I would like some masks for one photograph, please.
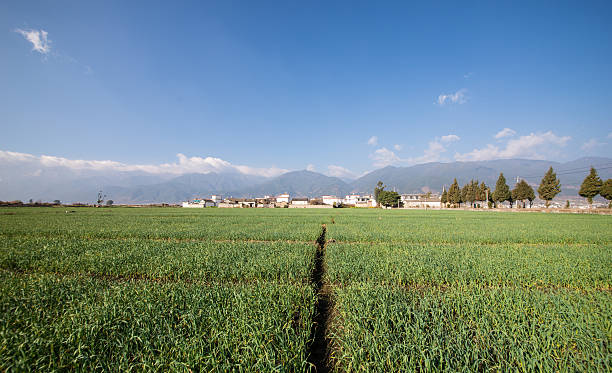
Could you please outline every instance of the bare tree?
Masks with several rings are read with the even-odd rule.
[[[101,189],[98,193],[97,200],[97,206],[102,206],[103,202],[104,202],[104,198],[106,198],[106,195],[104,195],[102,190]]]

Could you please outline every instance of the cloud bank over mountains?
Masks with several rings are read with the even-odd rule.
[[[572,138],[571,136],[560,136],[550,131],[517,136],[517,132],[510,128],[504,128],[492,136],[495,142],[487,144],[483,147],[476,148],[467,152],[456,151],[452,158],[446,155],[453,145],[461,141],[461,136],[450,134],[434,138],[429,142],[422,155],[405,157],[398,153],[404,148],[394,144],[395,151],[383,146],[373,151],[370,156],[375,167],[398,166],[408,166],[425,163],[434,162],[469,161],[483,161],[518,158],[538,160],[553,159],[559,158],[562,150]],[[590,150],[606,144],[593,139],[582,146],[582,150]]]
[[[0,200],[36,200],[51,201],[57,199],[66,202],[93,202],[100,189],[117,203],[173,203],[192,198],[215,194],[238,197],[250,197],[276,194],[289,192],[293,195],[313,197],[328,194],[369,193],[379,179],[403,192],[416,192],[424,190],[439,190],[455,176],[463,183],[474,177],[493,185],[501,170],[509,175],[527,177],[530,183],[537,183],[547,168],[552,165],[561,174],[564,193],[575,194],[584,175],[579,172],[564,174],[563,169],[577,170],[581,169],[586,173],[591,165],[597,166],[602,178],[611,177],[612,158],[585,158],[567,163],[548,161],[513,159],[503,160],[447,163],[434,162],[400,167],[387,167],[361,174],[357,174],[341,166],[331,164],[323,171],[329,175],[305,170],[278,173],[285,170],[274,168],[258,168],[234,165],[218,158],[187,157],[181,154],[177,162],[157,165],[133,165],[112,161],[73,160],[54,156],[39,156],[23,153],[0,151]],[[437,152],[458,140],[451,136],[444,136],[431,141],[424,155],[418,158],[436,157]]]
[[[270,167],[257,167],[235,164],[217,157],[188,156],[178,152],[176,161],[158,164],[132,164],[109,160],[90,160],[72,159],[49,155],[38,155],[0,150],[0,178],[40,176],[51,172],[55,175],[104,175],[126,173],[165,176],[169,177],[195,173],[204,174],[212,173],[223,174],[230,173],[269,178],[281,175],[292,170],[274,166]],[[379,168],[390,166],[409,166],[433,162],[470,161],[482,161],[517,158],[541,160],[558,158],[559,154],[572,138],[568,136],[559,136],[551,131],[518,136],[515,130],[505,128],[492,136],[495,141],[467,152],[455,151],[453,157],[450,152],[456,145],[461,143],[461,137],[455,134],[449,134],[437,137],[428,142],[420,155],[401,155],[415,150],[405,148],[399,144],[384,146],[380,144],[378,136],[372,136],[367,142],[370,147],[374,148],[369,155],[371,165],[365,165],[365,169]],[[348,179],[355,179],[368,172],[352,170],[340,165],[332,163],[322,167],[324,175]],[[592,141],[582,145],[585,150],[601,146],[601,142]],[[307,169],[315,172],[315,165],[309,164]]]
[[[233,164],[220,158],[210,157],[188,157],[181,153],[177,154],[177,162],[154,165],[147,165],[129,164],[108,160],[72,160],[67,158],[45,155],[37,156],[30,154],[0,150],[0,165],[18,165],[38,168],[63,168],[74,171],[100,171],[123,172],[142,172],[152,174],[168,174],[177,175],[189,173],[222,173],[235,172],[247,175],[254,175],[268,177],[277,176],[288,171],[277,167],[261,168]]]
[[[456,153],[454,158],[458,161],[478,161],[498,159],[504,159],[519,158],[543,160],[549,158],[554,158],[559,155],[560,150],[571,140],[571,136],[557,136],[551,131],[540,133],[531,133],[528,135],[514,137],[516,132],[510,129],[506,128],[495,136],[496,139],[509,138],[503,147],[496,145],[488,144],[483,148],[478,148],[466,153]]]

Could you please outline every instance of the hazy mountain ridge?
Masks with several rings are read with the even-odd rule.
[[[264,182],[266,178],[258,176],[252,176],[235,173],[220,174],[216,173],[210,173],[206,174],[185,174],[162,183],[150,185],[141,185],[134,187],[117,187],[111,186],[106,188],[105,191],[109,197],[118,203],[158,203],[162,202],[171,203],[175,203],[199,197],[207,197],[213,194],[227,195],[227,190],[236,190],[244,188]]]
[[[304,170],[302,171],[294,171],[283,174],[277,177],[258,185],[229,193],[231,195],[238,197],[252,197],[270,195],[276,195],[284,193],[289,193],[295,197],[317,197],[323,195],[344,195],[351,192],[351,186],[339,178],[327,176],[319,173]]]
[[[444,185],[449,186],[456,177],[459,184],[463,185],[472,179],[483,181],[488,185],[494,186],[500,172],[503,172],[509,186],[513,187],[517,177],[525,179],[532,185],[539,185],[541,178],[551,165],[555,171],[562,184],[562,194],[575,194],[591,166],[604,165],[612,166],[612,159],[608,158],[585,157],[569,162],[562,163],[551,161],[513,159],[467,162],[437,163],[429,163],[406,167],[386,167],[372,172],[356,180],[351,184],[356,191],[371,191],[379,180],[383,181],[388,187],[402,193],[420,192],[425,190],[440,191]],[[600,176],[604,179],[612,177],[612,168],[598,170]],[[586,170],[579,172],[573,171]]]
[[[550,161],[515,159],[470,162],[430,163],[406,167],[387,167],[373,171],[351,182],[310,171],[292,171],[273,178],[232,173],[186,174],[179,176],[138,173],[118,173],[103,175],[92,173],[71,173],[60,169],[38,170],[25,170],[20,177],[8,179],[3,177],[0,183],[0,200],[28,199],[50,201],[57,199],[68,202],[94,202],[98,190],[102,189],[108,197],[118,203],[176,203],[196,197],[206,197],[212,194],[220,194],[226,197],[251,197],[289,193],[293,196],[314,197],[325,195],[343,196],[352,192],[363,193],[372,193],[374,187],[380,179],[388,188],[403,193],[420,192],[430,190],[439,193],[444,185],[449,186],[455,177],[462,186],[473,178],[493,186],[500,172],[504,172],[509,186],[513,187],[517,176],[526,179],[531,185],[538,185],[547,168],[552,166],[562,183],[562,195],[575,195],[590,166],[604,165],[612,167],[612,158],[585,158],[563,163]],[[601,179],[612,178],[612,168],[603,167],[598,170]]]

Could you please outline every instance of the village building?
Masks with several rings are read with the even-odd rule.
[[[257,207],[257,203],[255,199],[239,198],[225,198],[222,203],[220,203],[218,207],[223,208],[253,208]]]
[[[289,194],[281,194],[276,197],[276,202],[279,203],[286,203],[286,204],[290,203],[290,201],[291,199]]]
[[[342,203],[342,199],[335,196],[330,195],[326,195],[321,197],[323,204],[330,205],[338,204]]]
[[[197,208],[212,207],[216,207],[217,203],[214,201],[210,199],[193,199],[195,200],[184,202],[182,203],[182,207],[187,208]]]
[[[366,195],[364,196],[360,196],[356,199],[355,206],[356,207],[360,207],[364,208],[375,207],[378,205],[372,195]]]
[[[351,195],[347,195],[342,201],[343,204],[348,205],[352,205],[354,206],[357,202],[361,196],[354,194]]]
[[[440,196],[432,194],[402,194],[400,197],[400,202],[404,208],[441,208]]]
[[[307,198],[297,197],[299,198],[293,198],[291,202],[292,205],[308,205],[309,203],[309,199]]]
[[[261,197],[255,198],[257,208],[274,208],[276,203],[276,199],[268,196],[264,197]]]

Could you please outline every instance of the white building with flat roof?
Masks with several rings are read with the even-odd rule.
[[[404,208],[441,208],[440,196],[432,194],[429,195],[425,194],[403,194],[400,196],[400,200]]]
[[[276,202],[279,203],[289,203],[290,201],[290,195],[288,194],[281,194],[276,197]]]
[[[321,197],[323,203],[327,205],[331,205],[338,204],[342,203],[342,199],[335,196],[330,195],[326,195]]]
[[[291,204],[296,205],[308,205],[309,201],[309,199],[307,198],[293,198],[291,202]]]
[[[187,208],[196,208],[213,207],[217,206],[217,203],[212,200],[208,199],[193,199],[195,200],[184,202],[182,203],[182,207]]]

